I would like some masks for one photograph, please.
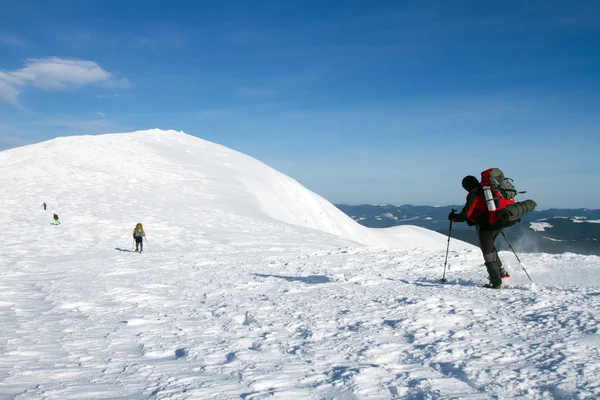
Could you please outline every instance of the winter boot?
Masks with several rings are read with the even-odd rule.
[[[499,258],[497,250],[495,250],[496,255],[496,259],[498,263],[500,274],[502,279],[509,278],[510,276],[510,274],[504,269],[500,258]]]
[[[494,253],[490,254],[485,254],[484,257],[486,261],[485,265],[489,276],[491,286],[500,286],[501,288],[502,282],[502,277],[500,271],[500,265],[496,259],[496,255]]]
[[[502,285],[492,285],[491,283],[487,283],[489,284],[486,284],[482,286],[483,288],[498,289],[502,289]]]

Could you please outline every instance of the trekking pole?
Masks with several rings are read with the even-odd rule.
[[[451,237],[452,223],[454,221],[450,220],[448,236],[447,244],[447,248],[444,265],[444,271],[443,276],[440,280],[441,283],[443,283],[447,282],[446,278],[445,278],[447,262],[448,257],[450,240]],[[453,213],[457,210],[453,209],[452,208],[452,213]]]
[[[148,241],[146,237],[144,236],[145,241],[146,239],[146,244],[147,246],[149,251],[151,251],[151,249],[149,247]]]
[[[507,243],[509,247],[513,252],[523,270],[531,282],[532,282],[532,280],[521,262],[521,261],[513,248],[507,238],[503,231],[501,231],[501,232]]]

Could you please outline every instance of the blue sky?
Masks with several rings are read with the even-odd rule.
[[[37,1],[3,0],[0,15],[0,150],[59,136],[129,131],[156,127],[180,130],[247,153],[287,174],[334,203],[455,204],[465,200],[460,181],[467,174],[477,175],[486,168],[499,167],[543,207],[600,207],[600,4],[596,1],[502,1],[169,1]]]

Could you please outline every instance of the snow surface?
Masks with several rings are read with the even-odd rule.
[[[470,399],[591,399],[600,397],[599,311],[600,307],[599,258],[594,256],[534,254],[519,255],[535,283],[531,285],[511,252],[500,254],[511,275],[508,290],[479,289],[486,276],[478,248],[451,239],[446,284],[440,284],[448,238],[422,228],[402,226],[378,231],[361,227],[326,201],[288,177],[243,154],[178,132],[153,130],[128,134],[62,138],[0,153],[0,382],[0,398],[5,399]],[[149,238],[143,254],[131,253],[131,230],[141,220]],[[53,211],[61,216],[62,225],[51,225]]]
[[[546,228],[553,228],[553,225],[547,222],[530,222],[530,228],[534,230],[535,231],[542,232],[546,230]]]
[[[600,220],[589,220],[585,217],[575,217],[575,219],[571,220],[575,223],[600,223]]]

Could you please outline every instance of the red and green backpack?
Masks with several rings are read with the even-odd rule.
[[[518,192],[514,187],[510,178],[506,178],[501,170],[497,168],[491,168],[481,172],[480,188],[480,192],[467,213],[468,220],[472,226],[483,214],[488,213],[487,223],[493,227],[504,228],[518,222],[513,220],[509,223],[499,223],[498,212],[507,206],[515,204],[515,198]],[[489,197],[486,200],[486,190]]]

